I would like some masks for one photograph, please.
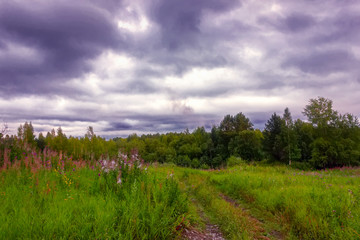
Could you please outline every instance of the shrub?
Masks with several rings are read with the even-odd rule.
[[[241,157],[230,156],[227,160],[227,165],[228,167],[232,167],[238,165],[245,163],[244,162]]]

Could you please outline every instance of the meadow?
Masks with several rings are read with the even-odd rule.
[[[51,151],[41,153],[24,151],[22,159],[12,163],[6,162],[0,171],[0,238],[7,239],[195,239],[185,233],[190,230],[196,235],[206,234],[207,228],[210,224],[217,227],[220,234],[226,239],[360,239],[360,205],[360,168],[341,168],[316,171],[301,171],[285,166],[268,166],[261,164],[242,163],[226,169],[212,170],[202,170],[178,167],[170,164],[159,165],[157,164],[147,165],[135,154],[128,156],[119,154],[117,158],[90,162],[76,161]]]
[[[243,164],[235,167],[223,170],[204,171],[184,169],[179,169],[179,173],[191,183],[191,191],[208,211],[229,239],[239,239],[243,238],[256,239],[268,238],[273,239],[360,239],[360,208],[359,204],[360,194],[360,168],[340,168],[317,171],[301,171],[285,166],[266,166]]]

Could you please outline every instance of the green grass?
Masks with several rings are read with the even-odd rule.
[[[207,183],[208,179],[199,171],[186,169],[182,170],[176,170],[178,171],[182,171],[181,179],[187,186],[186,190],[188,195],[193,199],[193,204],[199,205],[198,207],[204,216],[210,219],[211,223],[218,225],[227,239],[251,239],[252,231],[255,226],[249,220],[242,210],[233,206],[219,196],[219,192],[214,187]]]
[[[176,181],[171,178],[165,178],[154,173],[140,172],[135,176],[130,173],[127,179],[120,185],[116,183],[116,175],[111,173],[100,173],[87,167],[80,169],[67,171],[65,175],[53,170],[43,170],[33,173],[27,169],[19,170],[8,170],[0,173],[0,239],[168,239],[175,238],[178,234],[175,229],[183,219],[188,210],[186,196],[182,194]]]
[[[350,169],[329,171],[307,172],[294,170],[284,166],[280,167],[260,166],[242,165],[228,170],[209,174],[209,181],[221,191],[235,199],[242,201],[252,206],[265,212],[270,212],[279,219],[279,224],[284,224],[288,223],[291,232],[291,236],[299,237],[305,239],[360,239],[360,207],[359,203],[360,195],[360,169]]]
[[[227,239],[276,239],[280,237],[286,239],[360,239],[360,168],[348,168],[320,171],[299,171],[286,166],[260,166],[243,164],[224,170],[205,171],[176,167],[172,165],[162,165],[155,167],[150,167],[146,170],[135,165],[131,168],[123,166],[121,175],[122,183],[118,185],[119,170],[106,172],[97,167],[79,166],[69,160],[60,162],[54,158],[50,168],[48,162],[41,163],[41,159],[33,161],[37,168],[32,168],[30,164],[21,163],[0,171],[0,239],[181,239],[181,230],[185,227],[193,227],[203,230],[206,223],[216,224]]]

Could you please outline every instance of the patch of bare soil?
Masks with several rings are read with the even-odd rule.
[[[210,224],[206,224],[206,229],[203,231],[198,231],[200,230],[194,228],[188,229],[184,229],[183,234],[183,239],[194,240],[225,240],[225,239],[222,234],[217,225]]]
[[[198,208],[198,213],[202,220],[205,224],[206,228],[202,231],[193,227],[187,228],[184,229],[182,233],[182,239],[193,240],[225,240],[225,239],[218,226],[214,224],[211,224],[209,219],[207,218],[202,210]],[[193,202],[196,202],[196,199],[192,199]]]

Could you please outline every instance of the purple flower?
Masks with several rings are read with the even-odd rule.
[[[100,173],[98,175],[100,178]]]
[[[75,171],[75,168],[73,168],[73,171]]]

